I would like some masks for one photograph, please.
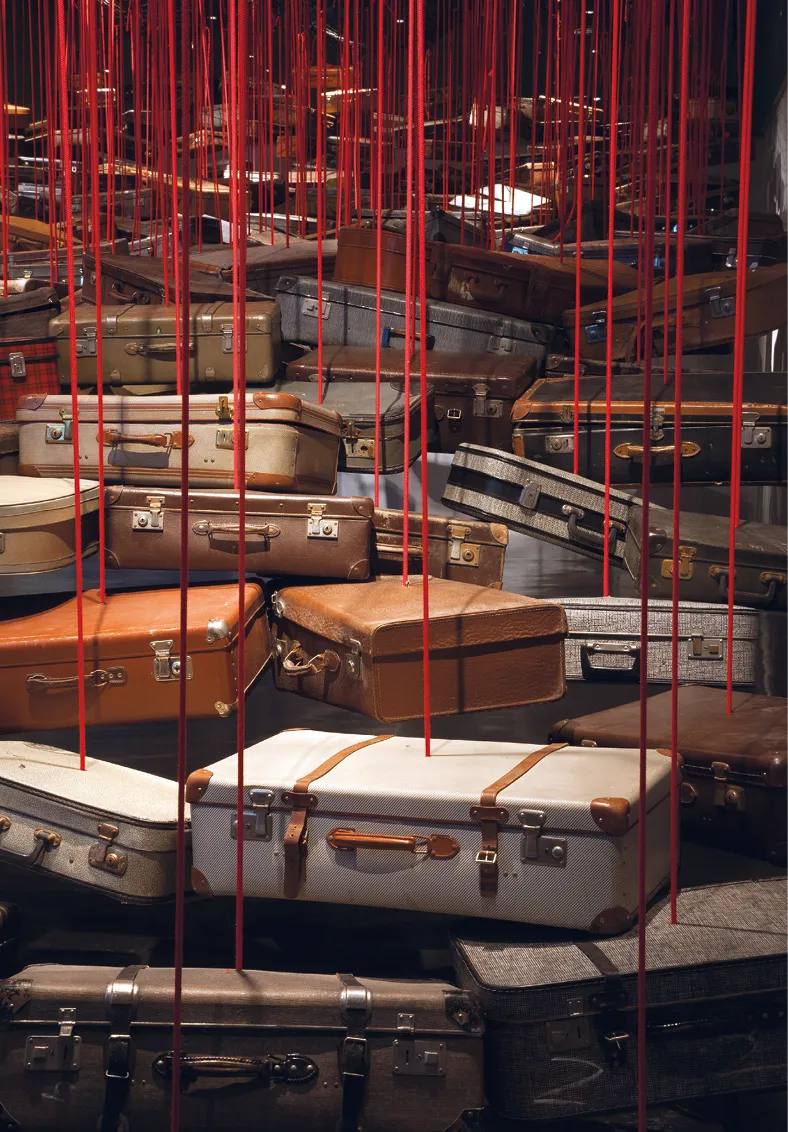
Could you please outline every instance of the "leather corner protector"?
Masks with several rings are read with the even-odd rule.
[[[591,800],[590,807],[591,815],[596,825],[608,836],[619,837],[627,833],[631,825],[631,808],[628,799],[617,797],[602,797]]]
[[[115,569],[120,568],[120,563],[115,553],[109,549],[105,549],[105,564],[110,568]]]
[[[201,896],[213,897],[213,893],[210,885],[204,874],[197,868],[192,865],[191,874],[191,882],[193,890]]]
[[[672,757],[672,750],[669,748],[655,748],[657,753],[669,759]],[[680,752],[677,751],[677,764],[680,770],[684,764],[684,759]]]
[[[351,565],[347,575],[348,580],[361,581],[368,579],[370,574],[370,563],[369,559],[362,559],[355,562]]]
[[[105,486],[105,506],[111,506],[118,502],[122,496],[123,492],[123,487],[119,485]]]
[[[509,530],[505,525],[498,523],[490,523],[490,531],[492,538],[502,546],[508,546],[509,542]]]
[[[20,463],[17,470],[17,475],[32,477],[41,478],[41,474],[38,468],[33,465],[22,464]]]
[[[205,768],[201,768],[192,772],[188,777],[186,782],[184,798],[187,803],[192,804],[200,801],[206,792],[213,774],[212,770]]]
[[[354,511],[362,517],[373,520],[375,509],[374,501],[367,497],[353,497],[352,502]]]
[[[36,410],[40,408],[46,399],[45,395],[38,395],[28,394],[19,398],[17,404],[17,408],[28,410]]]
[[[563,735],[561,734],[565,726],[570,722],[569,719],[564,719],[559,721],[549,729],[548,740],[549,743],[565,741]]]
[[[590,925],[589,931],[594,934],[603,935],[619,935],[631,927],[634,918],[623,906],[616,906],[604,910],[597,915]]]

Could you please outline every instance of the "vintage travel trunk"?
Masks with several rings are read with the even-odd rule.
[[[190,434],[185,441],[181,431],[181,397],[171,395],[148,397],[107,397],[104,402],[104,429],[101,446],[97,430],[98,397],[79,396],[80,446],[83,472],[97,476],[99,459],[103,459],[106,482],[181,487],[181,450],[188,444],[190,487],[231,488],[234,482],[234,454],[233,394],[225,395],[200,394],[190,397]],[[246,487],[258,490],[334,494],[340,443],[340,418],[335,412],[284,393],[257,390],[246,394]],[[20,467],[22,474],[46,476],[67,472],[73,462],[72,404],[69,396],[39,397],[24,397],[17,414],[20,425]]]
[[[643,674],[640,642],[641,620],[641,602],[639,598],[617,597],[555,597],[555,601],[563,607],[567,615],[568,635],[565,645],[567,679],[595,680],[639,683]],[[718,604],[681,601],[679,605],[679,644],[677,678],[682,683],[721,685],[727,681],[727,609]],[[670,683],[672,679],[672,600],[650,599],[648,605],[647,678],[649,682]],[[758,640],[758,612],[747,607],[735,606],[733,625],[733,684],[752,685],[755,681]]]
[[[729,581],[729,520],[727,516],[682,512],[680,520],[679,569],[679,595],[682,600],[728,603]],[[786,610],[786,561],[788,546],[785,527],[745,520],[735,530],[735,564],[734,599],[737,603],[758,608]],[[648,555],[649,597],[672,599],[673,557],[673,511],[653,505],[649,509]],[[645,537],[643,511],[639,509],[633,511],[627,534],[624,563],[638,586],[641,578],[641,555]]]
[[[725,264],[718,264],[713,254],[713,241],[707,237],[687,235],[685,239],[684,260],[684,275],[693,275],[721,269]],[[559,257],[561,250],[560,243],[546,237],[524,232],[515,231],[509,239],[509,251],[521,254]],[[635,269],[644,255],[644,245],[637,238],[619,233],[613,241],[615,263]],[[580,246],[581,257],[587,261],[607,261],[609,240],[605,239],[584,240]],[[665,238],[657,235],[654,246],[654,270],[658,277],[664,277],[666,261]],[[672,235],[668,254],[669,277],[676,274],[676,237]],[[563,255],[571,260],[577,256],[577,244],[564,242]],[[637,281],[631,289],[636,289]]]
[[[0,575],[37,574],[71,565],[76,561],[75,500],[75,483],[73,479],[42,479],[3,474],[0,478]],[[99,512],[101,505],[98,486],[94,481],[80,479],[82,555],[92,554],[97,548],[99,533]]]
[[[152,305],[164,304],[166,297],[173,301],[175,296],[175,280],[170,265],[165,280],[164,259],[160,256],[101,255],[101,305],[125,305],[129,304]],[[189,301],[196,304],[219,303],[233,303],[233,284],[192,269],[189,278]],[[83,299],[89,303],[95,303],[97,277],[95,256],[87,251],[83,256]],[[246,301],[259,300],[261,296],[247,283]]]
[[[249,808],[244,814],[245,891],[249,896],[313,899],[344,904],[381,905],[423,912],[478,916],[577,928],[604,934],[624,930],[637,907],[636,846],[639,815],[639,751],[610,750],[598,759],[579,747],[434,739],[427,759],[423,739],[296,730],[274,736],[246,750],[244,779]],[[197,892],[227,895],[235,892],[235,846],[231,835],[237,784],[237,755],[191,774],[185,793],[191,805],[194,861],[193,880]],[[669,870],[669,759],[655,750],[647,755],[648,889],[660,888]]]
[[[336,260],[333,277],[337,283],[377,288],[377,230],[373,228],[343,227],[338,230]],[[406,235],[384,229],[381,233],[381,290],[405,293],[407,288],[406,261]],[[414,257],[414,295],[417,291],[418,285],[416,278]],[[429,242],[426,249],[429,256]]]
[[[428,516],[428,532],[427,571],[430,577],[443,578],[501,590],[505,555],[509,539],[508,528],[502,524],[439,516]],[[374,575],[402,573],[404,548],[404,514],[402,510],[375,508],[374,517],[372,571]],[[410,511],[408,522],[408,574],[424,573],[422,515]]]
[[[176,868],[178,789],[176,782],[121,765],[88,758],[82,771],[77,753],[29,742],[0,740],[0,861],[91,888],[129,903],[149,903],[169,898],[181,887]]]
[[[639,507],[639,502],[626,493],[611,489],[609,505],[610,526],[605,536],[605,486],[583,477],[516,456],[471,444],[462,444],[456,450],[441,502],[456,511],[489,521],[504,523],[511,528],[596,559],[604,558],[604,538],[608,539],[611,563],[622,567],[628,524]]]
[[[546,323],[529,321],[461,307],[456,304],[432,300],[427,303],[426,337],[419,319],[419,305],[415,303],[414,314],[417,345],[441,351],[514,355],[525,354],[542,361],[556,339],[562,337],[561,332]],[[369,346],[376,342],[376,289],[328,282],[323,289],[322,317],[324,345]],[[309,278],[281,276],[276,295],[282,314],[282,336],[284,340],[316,346],[318,342],[317,321],[318,316],[317,281]],[[383,344],[403,348],[406,317],[405,296],[394,292],[381,292],[381,323]]]
[[[367,583],[282,587],[272,598],[276,686],[387,722],[418,718],[423,715],[423,582],[414,576],[404,588],[397,577]],[[544,601],[438,578],[429,582],[431,715],[445,715],[559,699],[565,692],[563,645],[567,622],[561,608]]]
[[[725,689],[692,686],[679,688],[678,715],[678,748],[682,757],[681,818],[684,831],[701,840],[715,842],[735,850],[754,851],[781,865],[786,859],[786,790],[788,755],[785,724],[788,705],[786,699],[733,691],[732,714],[728,713]],[[552,739],[592,746],[627,746],[639,741],[640,721],[637,702],[561,722],[551,728]],[[667,692],[648,699],[647,743],[671,746],[672,698]]]
[[[17,342],[22,339],[42,339],[48,336],[49,320],[59,313],[61,306],[60,299],[55,289],[51,287],[44,287],[33,291],[10,295],[0,298],[0,343]]]
[[[30,394],[57,394],[60,390],[60,377],[58,371],[58,351],[56,341],[50,337],[0,340],[0,418],[13,417],[20,397]]]
[[[514,403],[532,383],[538,372],[537,359],[522,355],[510,357],[492,355],[428,351],[426,355],[428,384],[434,389],[435,435],[439,452],[453,452],[459,443],[466,441],[509,449],[512,435],[511,410]],[[376,348],[350,347],[325,347],[323,354],[323,374],[331,380],[343,382],[376,382]],[[381,350],[381,382],[404,380],[404,351]],[[316,380],[318,372],[317,351],[313,351],[288,364],[287,377],[298,380]],[[415,389],[420,379],[421,355],[416,351],[411,362],[411,378]]]
[[[101,310],[103,375],[97,375],[96,308],[87,304],[77,305],[75,312],[77,331],[77,383],[94,386],[101,380],[111,385],[175,383],[177,379],[176,318],[175,306],[130,304]],[[211,382],[232,383],[234,350],[233,307],[231,302],[197,303],[190,307],[191,337],[188,345],[190,381],[194,383]],[[246,304],[246,378],[251,385],[273,380],[279,366],[281,346],[279,308],[274,301],[257,300]],[[54,337],[61,381],[71,382],[69,313],[67,309],[50,323],[50,333]]]
[[[619,938],[586,942],[574,935],[550,934],[490,924],[458,929],[452,942],[460,984],[478,995],[486,1015],[486,1090],[491,1105],[500,1115],[518,1120],[571,1117],[635,1105],[637,1097],[637,927]],[[646,1078],[648,1103],[656,1104],[784,1086],[786,1067],[785,1029],[786,961],[786,880],[778,878],[683,889],[678,895],[678,920],[670,923],[670,900],[666,897],[649,912],[646,957]]]
[[[359,979],[346,972],[338,975],[186,968],[183,973],[180,1124],[191,1132],[257,1132],[262,1123],[268,1132],[336,1132],[337,1128],[375,1132],[433,1132],[451,1129],[464,1111],[483,1108],[482,1022],[473,997],[444,981]],[[88,1129],[168,1131],[171,1126],[174,970],[134,965],[127,968],[49,964],[27,967],[0,986],[8,1017],[0,1038],[0,1071],[3,1081],[2,1110],[22,1128],[84,1132]]]
[[[681,463],[683,483],[724,483],[730,480],[733,411],[733,374],[684,373],[682,378],[681,401]],[[550,376],[536,381],[512,408],[514,453],[571,471],[574,459],[575,377]],[[751,373],[744,374],[741,444],[741,479],[753,483],[784,483],[786,474],[786,373]],[[643,375],[616,375],[612,377],[610,446],[612,483],[641,483],[643,466]],[[606,382],[603,376],[581,376],[579,394],[579,473],[604,482],[606,438]],[[652,374],[650,432],[651,443],[650,482],[672,482],[675,445],[675,378],[665,383],[663,372]]]
[[[19,435],[19,427],[16,420],[0,420],[0,476],[17,475],[18,463]]]
[[[289,247],[282,244],[250,246],[246,248],[246,273],[247,287],[267,296],[274,296],[281,275],[317,276],[318,266],[318,241],[290,237]],[[232,247],[225,245],[220,248],[193,252],[190,260],[193,271],[214,275],[231,285],[233,277]],[[324,280],[332,280],[337,248],[337,240],[323,240],[321,244]]]
[[[179,638],[180,610],[179,589],[109,593],[103,606],[96,590],[85,591],[83,595],[86,723],[107,725],[177,719],[183,645]],[[0,730],[6,733],[76,727],[78,718],[77,599],[72,598],[53,608],[4,622],[0,645]],[[192,718],[230,715],[244,693],[270,660],[270,638],[260,586],[247,584],[243,617],[239,618],[237,585],[190,587],[188,606],[187,653],[187,715]],[[237,673],[238,633],[245,633],[245,673]]]
[[[359,581],[369,577],[374,504],[370,498],[246,493],[246,521],[244,532],[247,571],[264,576],[276,574],[313,575]],[[107,565],[122,569],[179,569],[182,496],[179,488],[160,489],[115,485],[105,490],[105,508]],[[236,570],[241,539],[238,491],[193,490],[188,493],[189,527],[188,558],[190,571]]]

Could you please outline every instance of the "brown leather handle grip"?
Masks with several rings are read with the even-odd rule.
[[[352,851],[360,849],[373,849],[387,851],[402,851],[421,854],[434,859],[451,859],[460,852],[460,845],[456,840],[448,836],[439,834],[426,835],[396,835],[363,833],[350,829],[336,828],[326,835],[327,844],[336,851]]]
[[[104,445],[114,447],[125,444],[138,444],[167,449],[181,449],[183,445],[183,435],[181,431],[155,434],[125,434],[117,429],[105,427],[103,439]],[[189,433],[188,438],[188,446],[194,445],[194,437]]]
[[[284,410],[295,413],[299,418],[302,411],[302,402],[300,398],[292,394],[277,392],[268,392],[256,391],[253,396],[253,403],[259,410]]]
[[[0,858],[27,867],[35,867],[40,865],[47,851],[60,845],[62,840],[60,834],[46,829],[36,829],[33,834],[36,844],[28,854],[18,853],[0,846]]]
[[[614,447],[614,453],[617,457],[625,459],[636,459],[643,456],[644,450],[643,446],[626,442]],[[681,441],[681,458],[690,458],[700,453],[701,449],[699,445],[692,441]],[[650,453],[652,459],[657,459],[663,455],[675,453],[675,444],[651,446]]]
[[[768,607],[772,605],[776,597],[778,585],[785,586],[788,580],[785,574],[774,572],[764,571],[759,575],[759,580],[766,588],[765,592],[760,593],[737,590],[734,582],[734,596],[735,600],[744,604],[760,607]],[[727,600],[729,572],[727,568],[720,566],[713,566],[709,568],[709,576],[718,582],[722,600]]]
[[[79,684],[79,676],[63,677],[53,677],[40,673],[26,675],[25,686],[28,692],[35,693],[41,693],[53,690],[65,690],[77,688]],[[84,680],[86,684],[95,688],[100,688],[115,685],[124,685],[127,681],[126,668],[118,666],[106,669],[97,669],[85,674]]]
[[[193,525],[193,533],[202,536],[225,535],[238,536],[241,532],[241,524],[222,524],[214,523],[208,520],[201,520]],[[264,524],[260,525],[248,524],[244,526],[245,542],[263,539],[267,541],[278,536],[281,532],[280,528],[273,524]]]
[[[110,286],[110,293],[124,300],[124,302],[140,305],[148,305],[151,301],[151,297],[147,292],[136,290],[132,291],[131,295],[128,295],[121,284],[114,280]]]
[[[305,652],[297,642],[293,642],[292,646],[281,661],[283,671],[288,675],[299,678],[326,670],[333,672],[338,670],[341,662],[337,653],[329,649],[308,659]]]
[[[156,342],[149,344],[142,342],[128,342],[124,348],[126,353],[133,356],[154,357],[165,355],[175,355],[177,350],[176,340],[172,339],[164,342]],[[194,356],[196,352],[196,341],[191,339],[188,344],[188,352],[190,356]]]

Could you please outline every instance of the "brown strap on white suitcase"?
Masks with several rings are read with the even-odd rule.
[[[509,820],[508,810],[496,804],[498,794],[518,780],[546,756],[567,746],[567,743],[554,743],[540,749],[529,755],[484,790],[479,805],[471,807],[470,813],[471,819],[481,825],[482,844],[476,858],[479,869],[480,894],[485,897],[492,897],[497,894],[498,880],[498,828]]]
[[[284,896],[291,899],[297,897],[302,882],[303,866],[307,850],[306,843],[308,812],[316,806],[317,800],[309,794],[310,786],[355,752],[370,745],[389,739],[391,735],[382,735],[369,738],[340,750],[311,772],[298,780],[292,790],[283,796],[283,802],[292,806],[292,814],[284,839]]]

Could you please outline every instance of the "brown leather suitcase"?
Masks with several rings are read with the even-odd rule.
[[[511,408],[536,377],[539,367],[536,359],[525,355],[509,357],[501,355],[427,351],[427,380],[434,390],[435,448],[442,452],[454,452],[460,442],[467,441],[491,447],[510,448],[512,435]],[[323,375],[335,382],[376,381],[376,348],[333,346],[323,348]],[[403,381],[404,357],[402,350],[381,350],[381,382]],[[286,377],[293,380],[317,380],[317,350],[313,351],[288,364]],[[415,353],[411,363],[412,381],[417,389],[420,375],[420,353]]]
[[[289,247],[278,243],[246,247],[246,277],[247,287],[267,296],[274,296],[281,275],[316,276],[318,268],[318,241],[291,237]],[[200,272],[232,285],[233,273],[232,248],[226,245],[219,248],[193,252],[190,261],[193,272]],[[333,279],[337,249],[337,240],[322,240],[323,278],[329,280]]]
[[[179,639],[180,593],[176,589],[109,593],[103,606],[97,590],[83,593],[86,723],[109,725],[177,719],[179,708],[179,677],[184,649]],[[269,628],[263,610],[263,591],[254,583],[246,586],[243,626],[240,622],[237,585],[190,587],[188,598],[187,662],[187,713],[190,718],[228,716],[235,710],[239,694],[243,694],[269,662],[271,653]],[[76,597],[50,609],[2,623],[0,635],[0,666],[4,671],[0,687],[0,732],[41,731],[78,725]],[[245,633],[245,671],[241,680],[236,668],[239,629]]]
[[[717,841],[732,849],[754,849],[776,863],[784,863],[786,856],[786,789],[788,700],[734,690],[731,715],[727,713],[726,689],[703,686],[683,686],[679,688],[678,715],[678,749],[682,759],[681,816],[684,831],[700,839]],[[638,701],[559,723],[551,729],[550,740],[599,747],[631,747],[639,744],[640,720]],[[647,747],[671,748],[671,692],[666,692],[648,699]]]
[[[333,277],[335,282],[376,288],[377,284],[377,229],[353,227],[342,227],[337,234],[337,250]],[[381,290],[403,292],[407,291],[406,260],[406,238],[404,234],[383,230],[381,234]]]
[[[266,576],[276,574],[309,575],[358,581],[368,578],[370,571],[373,504],[369,498],[301,495],[273,495],[247,491],[245,535],[246,571]],[[105,490],[106,554],[107,566],[124,569],[179,569],[181,492],[178,488],[114,486]],[[189,571],[236,570],[241,535],[238,519],[239,495],[236,491],[194,490],[189,492]]]
[[[509,536],[508,528],[502,524],[484,522],[461,517],[428,516],[428,572],[430,576],[501,590],[505,555]],[[402,510],[375,508],[373,517],[374,533],[372,571],[374,575],[401,574],[403,566],[404,540],[404,514]],[[408,573],[414,575],[423,573],[423,538],[422,515],[410,512],[408,526]]]
[[[272,596],[276,687],[389,722],[420,718],[423,713],[423,580],[414,576],[405,587],[394,577],[367,583],[284,587]],[[544,601],[442,579],[432,579],[429,586],[431,714],[437,716],[554,700],[565,693],[563,641],[567,630],[564,609]]]
[[[0,475],[17,475],[18,465],[19,437],[19,424],[14,420],[12,421],[0,421]]]
[[[167,294],[172,302],[175,297],[175,278],[169,264],[165,283],[164,258],[156,256],[101,255],[101,305],[124,306],[131,303],[156,305],[164,304]],[[209,303],[214,302],[233,303],[233,284],[212,277],[204,272],[191,269],[189,281],[190,303]],[[97,279],[95,255],[85,252],[83,256],[83,300],[95,305]],[[246,301],[260,300],[261,296],[247,284]]]
[[[0,341],[47,338],[49,320],[61,311],[60,299],[55,289],[50,287],[45,287],[33,291],[10,295],[0,298]]]

